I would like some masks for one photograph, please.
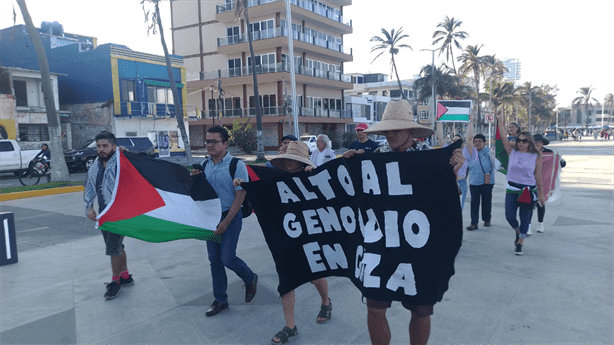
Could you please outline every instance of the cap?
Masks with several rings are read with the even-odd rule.
[[[363,123],[359,123],[355,128],[355,130],[366,130],[368,128],[367,124]]]
[[[286,139],[290,139],[292,141],[298,141],[298,139],[293,135],[289,134],[284,136],[283,136],[281,140],[282,141],[284,141]]]

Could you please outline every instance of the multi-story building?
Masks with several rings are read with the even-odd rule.
[[[181,57],[171,56],[172,72],[177,83],[179,103],[179,110],[175,107],[164,56],[137,52],[118,44],[97,45],[97,38],[66,33],[60,23],[43,23],[38,31],[45,49],[50,69],[55,75],[59,92],[59,108],[64,111],[61,121],[67,129],[67,135],[71,140],[69,146],[80,146],[103,130],[111,131],[118,136],[148,136],[154,144],[158,153],[163,156],[184,154],[183,142],[177,129],[176,116],[187,117],[186,105],[187,91],[185,87],[185,71]],[[1,30],[0,51],[3,66],[31,70],[38,69],[37,56],[23,24]],[[30,142],[34,129],[47,124],[46,114],[28,117],[32,123],[26,124],[26,116],[18,117],[20,137]],[[15,92],[18,101],[17,108],[19,113],[21,103],[25,102],[22,89],[28,85],[35,85],[35,77],[14,70]],[[36,104],[42,104],[41,95],[27,99],[29,109]],[[39,133],[47,133],[45,127]]]
[[[521,64],[519,60],[517,59],[508,59],[502,61],[505,66],[508,70],[508,72],[504,74],[504,77],[510,80],[511,80],[515,81],[520,80],[521,74],[520,72],[521,68]]]
[[[202,147],[206,128],[221,122],[229,127],[235,118],[246,117],[250,123],[255,124],[255,102],[252,75],[254,65],[257,72],[260,101],[263,111],[263,137],[266,150],[276,148],[282,136],[293,131],[292,117],[288,115],[288,100],[291,93],[288,36],[292,35],[293,41],[299,132],[314,134],[331,131],[340,134],[344,131],[344,125],[352,121],[350,112],[345,107],[344,90],[353,88],[350,77],[343,74],[343,63],[353,61],[352,50],[343,45],[343,35],[353,33],[351,22],[343,18],[343,7],[351,4],[351,0],[326,1],[304,0],[291,0],[291,24],[287,21],[286,2],[282,0],[248,0],[248,9],[255,59],[252,63],[247,37],[248,27],[244,17],[235,17],[235,0],[176,0],[171,3],[173,42],[174,53],[183,56],[187,71],[188,103],[199,109],[202,119],[190,122],[191,146]]]

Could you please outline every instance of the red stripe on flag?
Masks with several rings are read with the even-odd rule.
[[[256,181],[260,180],[259,176],[257,175],[249,165],[247,165],[247,169],[250,182],[251,181]]]
[[[499,128],[498,125],[496,131],[496,135],[495,139],[497,140],[501,139],[500,130],[499,132]]]
[[[120,155],[120,171],[117,191],[113,203],[107,211],[99,220],[99,226],[108,221],[113,222],[132,218],[146,213],[161,207],[165,206],[163,199],[154,187],[147,181],[121,152],[117,150]]]

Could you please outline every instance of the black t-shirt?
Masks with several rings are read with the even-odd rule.
[[[379,146],[378,144],[373,141],[369,139],[366,142],[362,143],[358,142],[360,141],[355,141],[350,144],[349,149],[353,149],[357,150],[361,149],[364,150],[364,153],[373,153]]]

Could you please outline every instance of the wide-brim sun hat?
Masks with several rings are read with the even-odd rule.
[[[276,156],[270,160],[271,164],[277,168],[285,171],[285,160],[290,159],[311,166],[315,168],[315,164],[309,160],[309,156],[310,152],[307,144],[301,141],[293,141],[289,143],[285,154],[281,154]]]
[[[534,141],[540,141],[544,144],[542,145],[547,145],[549,144],[549,140],[545,138],[542,134],[534,134],[533,137]]]
[[[383,114],[382,120],[364,131],[364,133],[382,134],[386,131],[399,130],[411,130],[412,136],[414,138],[423,138],[431,136],[434,132],[433,130],[414,121],[410,104],[404,100],[392,100],[388,102]]]

